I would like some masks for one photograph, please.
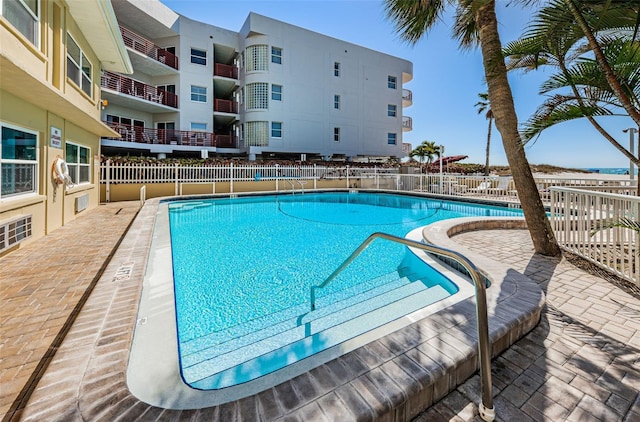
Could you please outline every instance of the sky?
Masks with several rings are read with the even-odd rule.
[[[488,122],[483,114],[478,114],[476,104],[479,100],[478,94],[487,91],[483,76],[482,58],[479,50],[461,50],[451,34],[453,8],[449,8],[441,21],[417,43],[412,45],[401,40],[385,16],[383,2],[379,0],[162,0],[160,1],[176,12],[192,19],[233,31],[239,31],[250,11],[332,37],[411,61],[413,65],[413,80],[402,86],[413,92],[413,105],[403,109],[403,115],[413,118],[413,131],[403,133],[403,142],[411,143],[413,148],[426,140],[445,146],[445,155],[468,155],[465,163],[485,163],[485,156]],[[530,164],[547,164],[571,168],[628,167],[630,162],[596,131],[586,119],[560,124],[543,132],[536,140],[525,147]],[[545,99],[538,93],[540,85],[551,74],[538,71],[529,73],[511,73],[509,77],[519,121],[525,122]],[[500,34],[503,45],[518,38],[524,30],[533,11],[513,4],[508,0],[496,0]],[[599,122],[619,142],[628,148],[630,141],[628,133],[622,133],[623,129],[636,126],[629,116],[599,118]],[[508,165],[499,133],[494,126],[492,134],[490,165]]]

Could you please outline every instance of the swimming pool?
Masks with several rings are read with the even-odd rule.
[[[342,348],[359,335],[374,339],[381,327],[456,293],[460,288],[441,272],[436,270],[403,246],[379,241],[375,242],[326,288],[318,294],[318,309],[311,312],[309,306],[309,291],[312,286],[322,283],[372,232],[380,231],[403,237],[421,227],[439,220],[467,216],[521,216],[520,210],[391,194],[342,192],[278,196],[269,195],[207,200],[170,202],[167,207],[171,233],[171,251],[175,288],[175,301],[181,375],[186,383],[195,388],[210,390],[224,389],[259,379],[331,349]]]

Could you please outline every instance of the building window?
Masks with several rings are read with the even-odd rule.
[[[282,101],[282,86],[280,85],[272,84],[271,96],[272,100],[277,101]]]
[[[388,133],[387,142],[388,140],[388,145],[396,145],[397,143],[397,134],[395,133]]]
[[[37,193],[38,171],[38,137],[37,132],[10,126],[0,123],[1,132],[0,165],[0,181],[1,187],[0,194],[0,198],[33,193]]]
[[[90,161],[91,153],[90,149],[86,147],[67,141],[65,146],[66,150],[66,161],[71,179],[75,184],[90,183],[91,179],[91,165]]]
[[[340,77],[340,63],[338,62],[334,62],[334,76],[336,77]]]
[[[388,112],[387,112],[389,117],[396,117],[397,115],[397,106],[395,105],[389,104],[388,107]]]
[[[341,101],[340,95],[334,95],[334,109],[340,109],[340,99]]]
[[[191,100],[197,102],[206,102],[207,100],[207,88],[193,85],[191,85]]]
[[[245,64],[246,72],[259,71],[268,71],[267,53],[268,54],[268,45],[254,45],[246,48]]]
[[[191,122],[191,131],[206,132],[207,128],[207,124],[205,123]]]
[[[207,61],[207,53],[206,51],[193,48],[191,48],[191,63],[197,64],[200,65],[205,65],[206,67]]]
[[[271,137],[274,138],[282,138],[282,122],[272,122],[271,125]]]
[[[175,94],[175,85],[158,85],[157,88],[159,90],[174,94]]]
[[[397,89],[397,78],[394,76],[389,75],[388,78],[388,88],[393,89]]]
[[[2,15],[23,35],[33,44],[39,48],[39,38],[40,16],[39,0],[5,0],[0,2],[2,5]]]
[[[245,122],[245,146],[268,146],[269,137],[268,136],[268,122],[264,121],[254,121],[250,122]]]
[[[67,77],[71,80],[90,97],[92,97],[92,64],[69,33],[67,33]]]
[[[333,138],[334,142],[340,142],[340,128],[338,127],[334,127],[334,133]]]
[[[272,63],[281,64],[282,64],[282,48],[275,47],[271,47],[271,59]]]
[[[268,109],[268,83],[261,83],[251,83],[246,85],[246,110],[257,109]]]

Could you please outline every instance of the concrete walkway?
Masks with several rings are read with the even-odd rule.
[[[588,274],[564,260],[554,260],[535,255],[526,230],[481,230],[457,235],[452,239],[460,248],[510,265],[514,270],[535,280],[547,294],[547,306],[538,327],[493,361],[495,403],[499,421],[633,421],[640,418],[640,298],[599,277]],[[62,392],[79,390],[67,381],[75,368],[86,367],[80,361],[87,358],[72,351],[55,354],[65,333],[74,327],[66,342],[82,346],[92,340],[91,348],[111,348],[119,354],[119,345],[130,341],[130,321],[116,318],[109,325],[83,317],[74,319],[100,274],[117,274],[127,262],[106,262],[137,211],[137,203],[113,203],[98,207],[45,238],[0,259],[2,318],[0,326],[0,408],[5,420],[81,420],[77,399]],[[131,402],[125,386],[113,383],[107,374],[112,357],[107,354],[105,360],[91,360],[89,390],[75,391],[83,407],[92,409],[90,413],[111,420],[162,420],[164,411]],[[480,421],[477,412],[479,380],[476,375],[420,415],[417,421]],[[131,285],[126,300],[111,301],[109,312],[116,313],[136,306],[139,287]],[[108,342],[102,344],[91,337],[97,329],[107,334]],[[189,411],[182,416],[197,419],[198,411]],[[104,301],[98,289],[91,300]],[[109,396],[109,401],[99,400],[102,395]],[[127,408],[127,414],[116,411]],[[141,265],[134,272],[144,271]]]

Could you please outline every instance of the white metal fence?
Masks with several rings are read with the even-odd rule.
[[[348,166],[340,167],[312,165],[302,166],[262,165],[234,165],[196,166],[141,164],[130,164],[126,163],[118,164],[108,161],[100,165],[100,178],[102,184],[137,183],[161,183],[174,182],[178,183],[197,182],[271,180],[292,178],[301,180],[351,178],[360,178],[364,173],[382,174],[397,173],[398,168],[376,167],[352,167]]]
[[[341,167],[314,165],[306,166],[260,165],[233,165],[203,166],[116,164],[107,162],[100,165],[101,183],[107,185],[107,193],[111,184],[141,184],[174,183],[176,194],[182,194],[182,183],[203,183],[230,182],[230,192],[234,192],[233,181],[274,181],[276,190],[314,190],[320,180],[343,180],[345,187],[357,186],[363,189],[377,189],[416,192],[453,197],[464,197],[494,200],[511,203],[517,206],[519,202],[518,195],[511,177],[493,177],[441,174],[400,174],[398,168],[388,167]],[[624,217],[637,221],[640,214],[640,199],[636,194],[636,183],[628,179],[605,180],[601,179],[544,177],[535,179],[541,198],[550,207],[552,225],[559,243],[562,247],[639,285],[640,271],[638,232],[620,227],[608,228],[592,233],[598,225]],[[141,204],[147,192],[141,192]]]
[[[602,267],[607,268],[622,277],[640,286],[640,244],[638,231],[629,228],[612,225],[621,222],[622,218],[637,222],[640,215],[640,197],[627,194],[600,192],[591,190],[560,187],[551,187],[551,222],[559,244],[564,248]]]

